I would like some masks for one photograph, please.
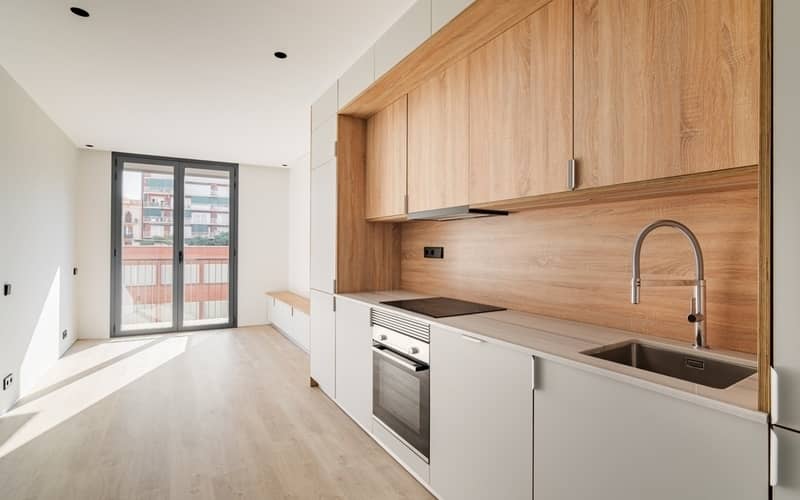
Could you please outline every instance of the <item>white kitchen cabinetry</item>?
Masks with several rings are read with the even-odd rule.
[[[374,48],[371,47],[339,78],[338,95],[339,109],[343,108],[354,98],[374,82],[375,76],[375,67]]]
[[[336,277],[336,250],[337,204],[336,160],[334,159],[319,167],[311,170],[310,253],[310,288],[331,294],[334,293],[334,281]]]
[[[310,347],[310,320],[308,315],[298,309],[294,308],[292,311],[291,326],[291,337],[299,346],[308,351]]]
[[[372,347],[370,320],[370,307],[365,304],[345,299],[338,299],[336,314],[336,401],[350,416],[366,429],[372,430]]]
[[[431,0],[418,0],[405,14],[382,35],[374,45],[375,57],[375,80],[381,76],[404,58],[426,40],[431,34]]]
[[[312,104],[311,113],[311,127],[312,131],[316,129],[326,121],[337,113],[338,107],[338,83],[336,82],[331,86]]]
[[[546,360],[536,359],[534,401],[534,495],[535,499],[562,500],[590,498],[594,500],[703,500],[714,499],[737,500],[766,500],[768,495],[767,474],[767,423],[758,423],[602,376]]]
[[[800,32],[797,28],[797,21],[800,17],[800,3],[795,0],[777,0],[774,4],[774,25],[773,192],[773,364],[778,376],[778,390],[777,401],[773,401],[773,409],[778,409],[776,424],[800,432],[800,329],[800,228],[798,218],[800,211],[800,149],[797,145],[797,118],[800,113],[800,67],[797,63],[797,55],[800,50]]]
[[[435,33],[459,14],[471,4],[475,1],[473,0],[432,0],[432,32]]]
[[[291,331],[292,321],[292,309],[290,305],[272,298],[273,302],[272,315],[271,320],[274,326],[281,330],[285,335],[289,336]]]
[[[777,452],[778,459],[777,484],[773,491],[773,500],[797,500],[800,496],[800,433],[780,428],[774,428],[773,430],[777,435],[777,443],[778,447]]]
[[[531,377],[532,357],[517,351],[439,328],[434,325],[431,329],[431,427],[430,472],[431,487],[443,500],[531,499],[533,443],[532,426],[533,398]],[[567,427],[559,427],[554,433],[570,432]],[[538,498],[552,500],[547,495]]]
[[[311,377],[318,383],[320,388],[331,398],[335,398],[336,393],[335,374],[335,327],[334,296],[311,289],[310,296],[311,316],[310,321],[310,344],[311,349],[310,360],[310,367]]]
[[[334,158],[336,154],[337,128],[337,115],[334,114],[317,128],[312,131],[311,138],[311,162],[312,169],[318,167]]]

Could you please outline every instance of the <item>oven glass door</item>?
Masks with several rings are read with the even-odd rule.
[[[373,415],[382,422],[423,457],[427,461],[429,456],[430,436],[430,366],[405,357],[384,346],[375,344],[373,348]]]

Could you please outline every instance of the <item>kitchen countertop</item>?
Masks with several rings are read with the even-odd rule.
[[[661,338],[610,328],[509,310],[436,319],[382,304],[383,301],[430,297],[426,295],[399,290],[391,291],[337,294],[337,297],[354,300],[452,330],[518,349],[537,357],[547,359],[658,392],[690,402],[761,423],[767,423],[767,414],[758,410],[758,375],[754,374],[726,389],[716,389],[582,354],[585,350],[632,340],[692,352],[689,345]],[[712,350],[701,353],[706,357],[732,361],[756,367],[756,356],[731,351]],[[691,336],[687,325],[687,339]]]

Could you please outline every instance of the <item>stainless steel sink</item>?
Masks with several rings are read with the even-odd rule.
[[[756,369],[752,367],[719,360],[697,354],[662,348],[634,341],[602,347],[582,352],[588,355],[621,364],[677,378],[694,383],[718,389],[724,389],[755,373]]]

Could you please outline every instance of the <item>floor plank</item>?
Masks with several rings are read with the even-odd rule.
[[[317,388],[308,388],[308,356],[270,327],[254,327],[229,330],[96,341],[78,341],[33,392],[0,419],[0,481],[5,499],[220,499],[243,498],[289,499],[428,499],[432,496]]]

